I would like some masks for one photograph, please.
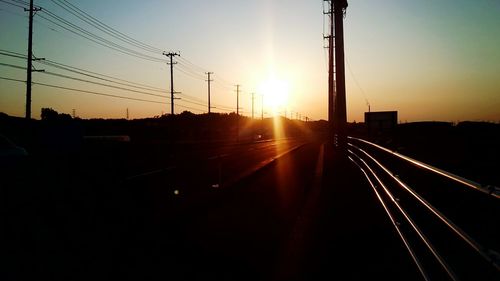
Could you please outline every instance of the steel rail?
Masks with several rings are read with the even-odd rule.
[[[376,187],[373,183],[365,170],[352,158],[349,155],[348,158],[362,171],[369,183],[375,193],[377,197],[391,221],[401,239],[422,276],[426,281],[429,281],[430,279],[428,275],[422,265],[420,261],[413,250],[407,239],[403,234],[400,228],[399,224],[395,219],[392,214],[383,200]]]
[[[490,253],[494,253],[494,251],[488,249],[482,246],[478,243],[470,236],[463,230],[455,224],[426,200],[418,194],[405,183],[397,177],[389,170],[372,156],[362,149],[356,146],[349,142],[348,145],[357,149],[367,156],[391,177],[402,187],[407,191],[424,206],[462,239],[477,252],[488,262],[500,271],[500,266]]]
[[[359,138],[351,137],[347,137],[350,139],[356,140],[370,145],[381,150],[391,154],[412,164],[421,168],[428,170],[432,172],[443,176],[467,186],[476,190],[492,196],[500,200],[500,188],[495,186],[489,185],[485,186],[481,184],[454,174],[432,166],[398,153],[376,144]]]
[[[447,273],[449,277],[453,280],[458,281],[459,279],[449,265],[439,253],[427,237],[417,225],[407,212],[402,208],[398,201],[388,189],[386,185],[380,179],[372,168],[358,155],[352,151],[348,149],[349,154],[350,153],[360,160],[369,171],[379,184],[385,192],[392,202],[397,208],[420,238],[443,268]]]

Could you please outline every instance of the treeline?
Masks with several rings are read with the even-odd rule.
[[[288,119],[281,117],[276,118],[254,119],[229,113],[194,114],[188,111],[175,115],[166,115],[149,118],[128,120],[124,119],[88,119],[74,118],[68,114],[60,113],[50,108],[42,108],[41,113],[41,120],[29,120],[0,113],[0,133],[23,145],[32,146],[37,145],[58,147],[71,146],[77,146],[84,142],[86,136],[128,136],[133,142],[197,142],[261,140],[272,138],[307,136],[313,134],[327,132],[327,121],[312,121],[308,122]]]

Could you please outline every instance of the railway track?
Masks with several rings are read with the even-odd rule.
[[[348,138],[348,158],[361,170],[379,201],[424,280],[500,280],[500,212],[499,188],[480,184],[391,151],[376,144],[358,138]]]

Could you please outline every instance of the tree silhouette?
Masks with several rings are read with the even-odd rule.
[[[42,108],[41,111],[41,119],[44,120],[56,120],[58,117],[59,113],[51,108]]]

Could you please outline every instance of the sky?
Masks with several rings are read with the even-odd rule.
[[[276,114],[308,117],[315,120],[327,119],[327,53],[323,37],[330,19],[322,14],[326,8],[322,0],[215,0],[211,1],[191,0],[85,0],[34,0],[43,9],[34,16],[33,54],[38,58],[95,73],[99,77],[108,76],[107,80],[121,79],[119,84],[36,62],[33,67],[47,71],[33,74],[32,117],[39,119],[41,108],[48,107],[84,118],[126,118],[127,108],[130,118],[152,117],[170,112],[170,68],[162,51],[180,53],[174,60],[174,88],[176,92],[175,113],[187,110],[197,113],[207,112],[207,85],[205,72],[213,72],[211,87],[212,112],[230,112],[236,110],[236,84],[240,85],[240,113],[251,117],[253,92],[255,115],[260,117],[263,94],[265,117]],[[351,0],[344,20],[348,121],[362,121],[369,104],[372,111],[398,110],[400,122],[425,121],[500,121],[500,1],[494,0],[420,0]],[[0,52],[27,54],[28,20],[22,0],[1,0],[0,5]],[[24,117],[26,85],[22,82],[0,79],[0,112]],[[153,52],[138,48],[102,32],[68,12],[68,7],[77,8],[124,35],[154,48]],[[0,77],[26,81],[26,71],[11,66],[26,67],[26,60],[0,54]],[[113,50],[76,35],[82,30],[90,36],[97,35],[114,45]],[[145,54],[155,61],[138,58],[115,50],[124,47],[140,55]],[[130,88],[129,82],[140,83],[142,88]],[[81,30],[77,31],[61,22],[61,19]],[[115,96],[142,100],[122,99]]]

